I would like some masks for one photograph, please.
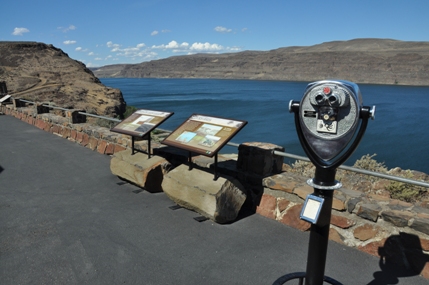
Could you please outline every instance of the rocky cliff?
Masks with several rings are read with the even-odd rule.
[[[134,77],[165,78],[206,78],[239,79],[277,80],[296,81],[311,81],[332,78],[344,79],[359,83],[383,84],[418,85],[429,85],[429,42],[408,42],[386,39],[357,39],[353,40],[329,42],[307,47],[290,47],[267,51],[248,51],[226,54],[200,54],[171,57],[170,58],[130,65],[114,65],[102,67],[94,71],[98,77]]]
[[[0,42],[0,81],[5,81],[10,95],[19,98],[40,102],[51,102],[58,106],[66,108],[69,107],[84,110],[102,115],[109,115],[113,116],[122,114],[125,109],[125,102],[120,90],[111,88],[104,86],[84,64],[69,58],[67,54],[51,45],[35,42]]]

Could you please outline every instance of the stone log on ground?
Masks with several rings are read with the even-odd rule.
[[[148,158],[147,154],[137,152],[133,155],[131,154],[131,150],[124,150],[114,154],[111,160],[110,167],[113,174],[121,178],[139,186],[152,193],[158,192],[162,192],[162,187],[161,185],[165,174],[170,167],[170,163],[165,159],[159,156],[153,156]]]
[[[176,168],[165,175],[162,184],[162,188],[169,198],[179,205],[186,208],[194,211],[218,223],[226,223],[234,221],[237,217],[240,210],[246,199],[244,188],[238,180],[227,176],[219,177],[215,182],[213,173],[206,172],[202,170],[196,169],[189,170],[189,166],[181,165]]]

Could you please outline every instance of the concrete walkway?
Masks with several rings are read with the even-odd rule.
[[[9,116],[0,116],[0,284],[187,284],[271,284],[284,274],[305,270],[309,235],[258,215],[251,215],[229,225],[219,225],[209,221],[199,223],[193,219],[197,214],[184,209],[172,210],[168,207],[175,205],[163,193],[150,194],[113,176],[109,168],[110,158],[54,135],[43,131]],[[429,284],[427,280],[418,276],[400,277],[396,283],[395,271],[381,271],[377,258],[335,243],[329,243],[326,274],[344,284]]]

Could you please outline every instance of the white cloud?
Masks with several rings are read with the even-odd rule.
[[[156,52],[151,52],[149,48],[145,48],[147,44],[141,43],[140,43],[133,47],[122,48],[120,44],[114,44],[114,43],[110,41],[106,43],[108,47],[111,48],[111,52],[114,52],[116,56],[121,56],[126,57],[134,59],[133,60],[138,58],[142,59],[151,59],[157,56]],[[113,56],[108,56],[109,59]]]
[[[186,42],[182,42],[184,43],[180,44],[174,40],[165,45],[164,44],[156,46],[152,46],[153,49],[187,49],[189,46],[190,45]]]
[[[172,31],[168,30],[163,30],[160,32],[164,33],[168,33]]]
[[[93,52],[89,52],[88,55],[91,56],[95,55],[95,53]]]
[[[93,60],[99,61],[104,59],[98,57]]]
[[[143,43],[139,43],[134,46],[124,47],[120,44],[116,44],[111,41],[107,42],[106,46],[110,49],[111,55],[107,56],[104,56],[104,60],[122,60],[119,58],[127,58],[132,61],[145,61],[159,58],[158,50],[161,50],[165,53],[163,57],[169,54],[178,53],[186,54],[205,53],[215,53],[241,51],[241,47],[225,47],[217,43],[201,42],[195,42],[191,44],[187,42],[183,42],[181,43],[173,40],[165,44],[148,46]],[[89,55],[95,55],[94,53]]]
[[[107,47],[111,48],[114,47],[119,47],[120,45],[119,44],[115,44],[111,41],[110,41],[106,43]]]
[[[170,49],[175,49],[180,47],[178,43],[176,41],[172,41],[168,43],[165,47],[165,48]]]
[[[237,52],[242,50],[242,48],[238,47],[232,47],[227,49],[230,51],[232,51],[235,52],[233,51]]]
[[[225,48],[221,45],[215,44],[211,44],[207,42],[205,43],[194,43],[190,48],[191,51],[199,51],[197,52],[204,51],[220,51],[224,49]]]
[[[63,44],[68,45],[76,44],[77,42],[74,40],[67,40],[63,42]]]
[[[76,46],[75,51],[84,52],[88,52],[88,49],[87,48],[83,49],[82,47],[77,47]]]
[[[77,28],[73,25],[68,25],[70,26],[63,28],[65,27],[58,27],[58,29],[65,33],[72,30],[74,30]]]
[[[232,32],[232,29],[229,29],[225,27],[219,26],[218,26],[214,28],[215,31],[221,33],[228,33]]]
[[[165,44],[156,46],[152,46],[151,49],[157,49],[170,50],[175,53],[186,53],[190,54],[195,53],[218,53],[224,51],[237,51],[242,50],[238,47],[225,47],[219,44],[206,42],[204,43],[196,42],[191,45],[186,42],[180,44],[174,40],[165,45]]]
[[[107,47],[112,48],[112,50],[110,51],[115,52],[120,51],[120,46],[122,45],[116,44],[115,44],[111,41],[110,41],[106,43]]]
[[[151,36],[154,36],[158,34],[159,32],[156,30],[154,30],[151,34]]]
[[[21,28],[17,27],[15,27],[13,32],[12,35],[17,36],[21,36],[25,33],[31,32],[26,28],[20,27]]]

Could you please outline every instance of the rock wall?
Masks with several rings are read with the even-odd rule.
[[[334,192],[330,233],[331,240],[357,249],[378,257],[381,263],[392,262],[401,268],[429,278],[429,203],[425,201],[415,204],[392,199],[385,195],[353,190],[344,187]],[[242,143],[239,148],[238,158],[233,155],[219,155],[218,172],[235,178],[246,188],[247,200],[244,207],[254,210],[258,214],[303,231],[309,230],[310,226],[308,222],[298,219],[305,197],[313,192],[313,188],[306,184],[307,178],[288,171],[286,165],[279,167],[280,156],[275,155],[273,150],[283,150],[278,146],[266,143]],[[69,111],[64,117],[49,113],[37,114],[43,109],[34,107],[15,107],[11,104],[0,105],[0,113],[13,116],[46,131],[64,138],[103,154],[109,155],[131,148],[131,139],[127,136],[111,132],[107,129],[81,122],[75,123],[78,118],[72,116],[77,112]],[[174,167],[187,162],[189,153],[152,142],[152,152],[163,157]],[[210,172],[213,164],[213,159],[202,156],[196,156],[191,159],[197,167]],[[135,149],[147,152],[147,141],[136,141]]]

